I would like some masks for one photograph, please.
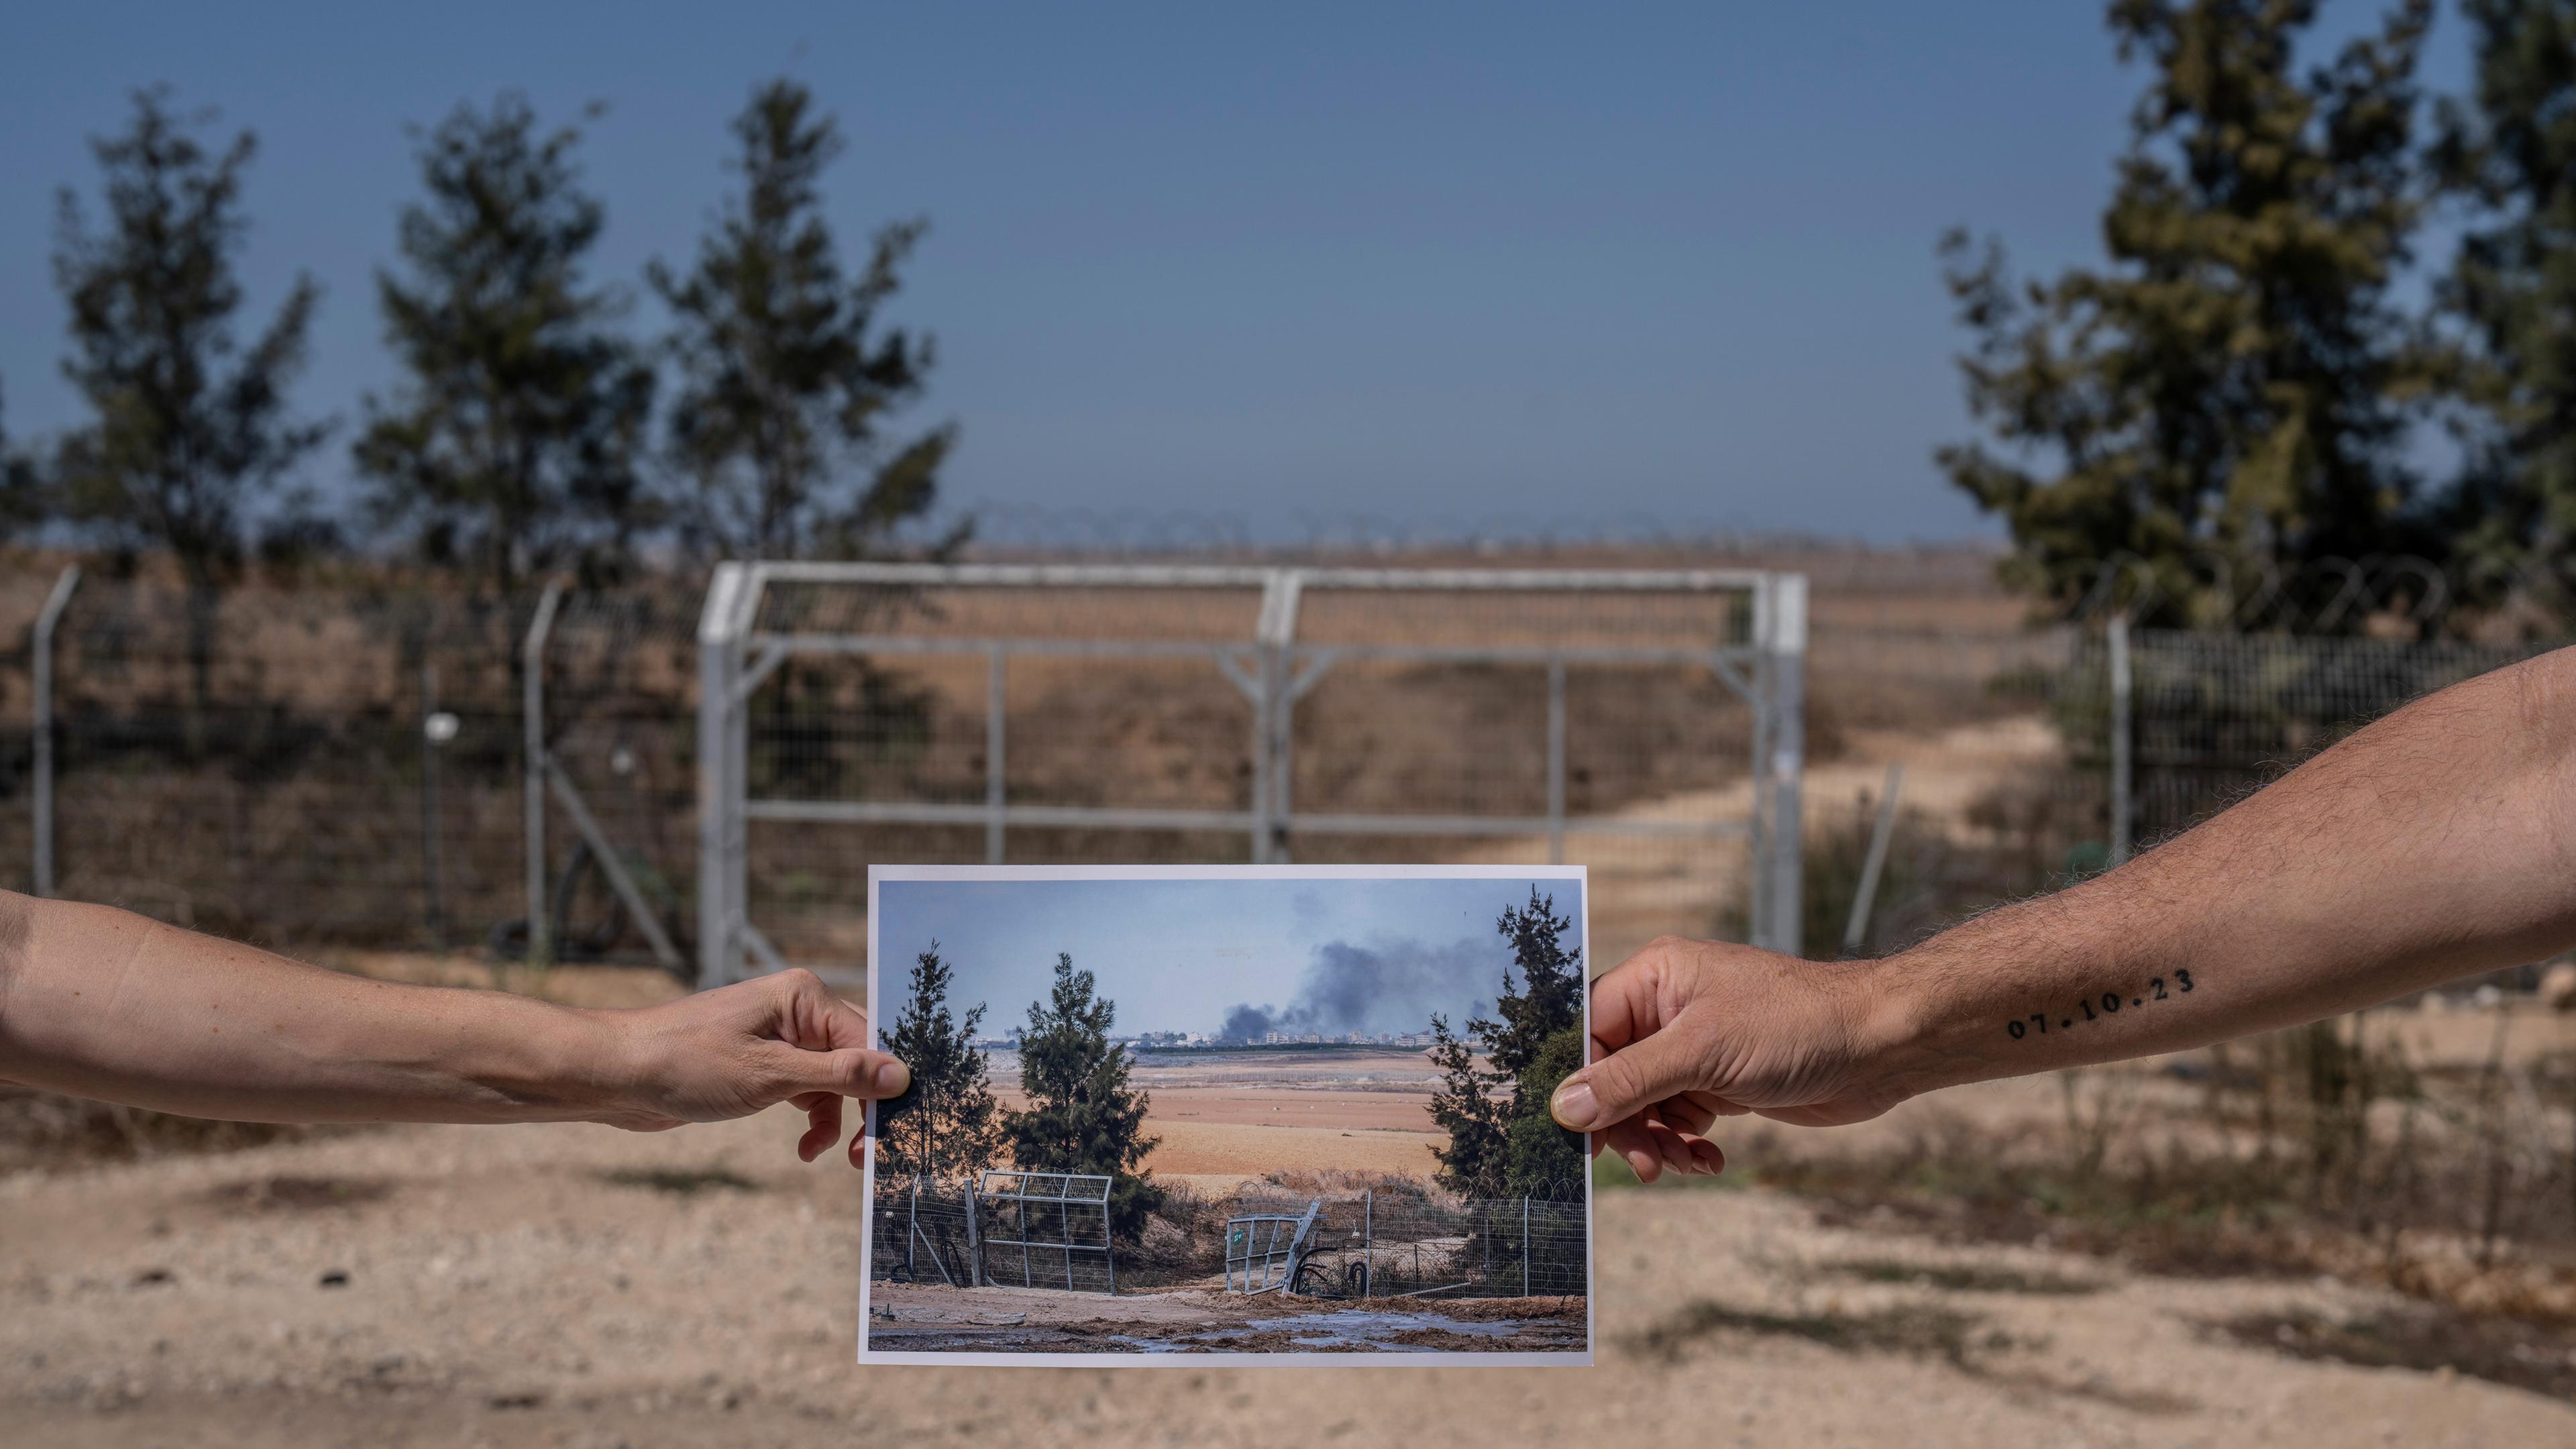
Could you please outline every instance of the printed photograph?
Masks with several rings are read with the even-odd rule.
[[[1585,1144],[1547,1117],[1548,1092],[1585,1059],[1585,879],[1580,867],[1390,869],[1270,867],[1104,870],[891,867],[871,871],[871,1015],[884,1046],[911,1064],[913,1087],[875,1113],[861,1357],[1068,1356],[1140,1363],[1168,1355],[1375,1355],[1415,1363],[1446,1355],[1590,1362],[1590,1200]]]

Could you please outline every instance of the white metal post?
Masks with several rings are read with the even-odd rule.
[[[1006,792],[1006,653],[998,643],[990,649],[988,684],[986,811],[986,863],[996,865],[1004,863]]]
[[[2111,767],[2108,863],[2114,867],[2129,859],[2132,841],[2133,799],[2132,681],[2128,623],[2125,614],[2115,614],[2107,626],[2111,700],[2110,737]]]
[[[699,984],[702,990],[728,983],[739,960],[735,924],[742,906],[732,898],[732,855],[741,836],[740,797],[731,789],[737,719],[743,707],[734,697],[740,664],[736,609],[747,582],[745,567],[736,563],[721,563],[713,570],[699,625],[700,691],[698,730],[699,818]]]
[[[54,695],[53,644],[55,631],[82,573],[77,563],[64,567],[44,602],[33,628],[31,656],[33,695],[33,742],[32,891],[39,897],[52,897],[55,887],[55,798],[53,706]]]
[[[544,686],[546,648],[564,587],[559,580],[548,582],[540,596],[522,645],[523,776],[523,845],[526,906],[526,962],[536,968],[551,961],[545,838],[546,744]]]
[[[1804,672],[1807,641],[1807,578],[1801,574],[1782,574],[1773,579],[1768,650],[1771,678],[1770,758],[1767,764],[1772,783],[1770,913],[1771,949],[1793,956],[1802,953],[1802,810]]]
[[[1549,864],[1563,864],[1566,809],[1566,667],[1563,657],[1552,657],[1548,664],[1547,756],[1546,763]]]

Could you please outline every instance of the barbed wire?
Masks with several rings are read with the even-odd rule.
[[[2516,564],[2491,559],[2449,564],[2414,555],[2332,556],[2311,560],[2286,571],[2270,560],[2238,561],[2209,550],[2190,554],[2185,565],[2195,589],[2188,595],[2152,562],[2131,552],[2118,553],[2095,566],[2091,584],[2067,613],[2077,623],[2096,623],[2115,616],[2151,618],[2170,605],[2192,615],[2190,626],[2207,632],[2331,634],[2382,624],[2400,633],[2431,634],[2450,626],[2494,622],[2555,630],[2576,612],[2576,588],[2561,560],[2537,560]]]

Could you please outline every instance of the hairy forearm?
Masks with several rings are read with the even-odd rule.
[[[1903,1046],[1889,1055],[1905,1091],[2193,1047],[2359,1008],[2466,974],[2539,959],[2576,940],[2576,651],[2562,651],[2437,693],[2358,733],[2211,821],[2118,869],[2067,891],[1990,913],[1891,959],[1873,977],[1877,1021]]]
[[[487,1122],[582,1119],[600,1115],[612,1098],[621,1067],[617,1037],[595,1015],[504,994],[418,987],[352,977],[166,926],[120,910],[0,894],[0,1080],[201,1117],[283,1122],[416,1121]]]

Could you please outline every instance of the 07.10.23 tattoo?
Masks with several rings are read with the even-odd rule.
[[[2112,990],[2078,1002],[2072,1013],[2056,1014],[2053,1026],[2064,1032],[2117,1014],[2124,1008],[2139,1008],[2193,992],[2196,986],[2189,969],[2175,970],[2169,989],[2167,977],[2153,977],[2142,991],[2131,995]],[[2016,1041],[2048,1034],[2052,1027],[2052,1013],[2040,1012],[2005,1024],[2009,1036]]]

